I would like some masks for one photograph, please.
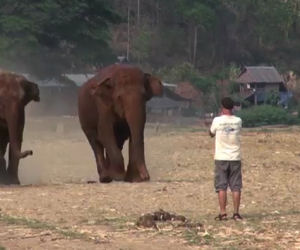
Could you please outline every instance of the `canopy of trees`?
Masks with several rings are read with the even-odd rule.
[[[109,48],[110,35],[109,34],[109,24],[119,22],[120,18],[112,8],[109,0],[45,0],[41,1],[29,0],[1,0],[0,15],[0,62],[2,67],[33,73],[42,76],[48,76],[60,74],[62,71],[83,68],[100,63],[104,63],[112,59],[112,52]]]
[[[126,56],[129,61],[157,71],[188,64],[203,74],[207,73],[218,72],[223,68],[233,64],[238,65],[254,65],[262,64],[275,65],[281,70],[291,69],[300,72],[300,0],[140,0],[45,0],[41,1],[29,0],[0,0],[0,66],[14,70],[30,72],[42,76],[48,76],[73,71],[86,71],[93,67],[117,61],[117,56]]]

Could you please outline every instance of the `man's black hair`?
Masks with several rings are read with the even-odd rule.
[[[231,110],[233,109],[234,105],[234,101],[229,97],[224,97],[221,101],[222,106],[226,109]]]

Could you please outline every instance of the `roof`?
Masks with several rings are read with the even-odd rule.
[[[164,86],[163,93],[164,91],[164,96],[166,96],[166,97],[171,99],[175,101],[186,101],[190,100],[179,95],[170,89]]]
[[[147,102],[147,106],[152,108],[159,109],[165,109],[178,108],[184,106],[188,100],[188,99],[182,97],[178,95],[174,92],[168,88],[164,85],[163,96],[161,97],[154,97],[150,100]]]
[[[156,109],[169,109],[182,107],[184,105],[182,101],[176,101],[171,99],[166,96],[162,96],[164,97],[154,97],[150,100],[147,102],[147,106]]]
[[[275,67],[271,66],[246,66],[245,68],[236,81],[236,82],[241,83],[279,83],[284,82],[283,78],[282,77],[278,72]]]
[[[177,84],[169,83],[166,82],[162,82],[163,86],[169,88],[173,90],[176,89]]]
[[[25,74],[21,74],[29,80],[34,82],[40,86],[41,87],[65,87],[66,85],[61,83],[61,82],[56,79],[53,78],[51,79],[42,80],[38,79],[35,77],[29,74],[23,73]]]
[[[178,83],[176,87],[175,93],[180,96],[186,99],[193,100],[197,100],[202,97],[202,92],[199,90],[193,85],[189,82],[180,82],[182,83]]]
[[[95,75],[96,74],[65,74],[65,76],[74,82],[76,82],[74,83],[78,86],[84,85],[83,84]]]

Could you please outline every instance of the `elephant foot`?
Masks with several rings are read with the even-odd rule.
[[[108,175],[113,179],[111,180],[118,181],[124,181],[125,176],[125,172],[124,165],[111,165],[108,167],[109,171],[108,169],[109,174]]]
[[[99,179],[100,183],[109,183],[113,180],[110,175],[109,171],[105,168],[104,168],[99,169],[98,167]]]
[[[122,173],[116,173],[118,174],[114,174],[112,177],[114,181],[124,181],[125,177],[125,173],[121,174]]]
[[[130,182],[142,182],[149,181],[150,179],[149,173],[148,173],[147,169],[144,169],[140,171],[136,170],[137,171],[133,171],[129,168],[128,168],[129,170],[126,174],[125,181]]]
[[[0,173],[0,185],[3,185],[7,184],[7,177],[6,173]]]
[[[113,179],[109,176],[104,176],[99,178],[100,183],[108,183],[112,182]]]
[[[4,178],[0,178],[0,185],[9,185],[9,184],[8,180]]]
[[[7,177],[6,181],[6,185],[20,185],[20,182],[18,177],[14,176],[12,176],[8,174]]]
[[[20,185],[20,181],[17,179],[12,179],[10,178],[6,183],[6,185]]]
[[[150,180],[150,177],[146,177],[134,176],[126,176],[125,179],[126,182],[145,182]]]
[[[9,180],[9,185],[20,185],[20,181],[17,179],[11,179],[13,180]]]
[[[110,175],[113,180],[116,181],[123,181],[125,178],[125,171],[110,171]]]

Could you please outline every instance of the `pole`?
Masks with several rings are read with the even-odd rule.
[[[130,8],[131,0],[128,0],[128,5],[127,20],[127,51],[126,55],[127,59],[127,62],[129,62],[130,46]]]
[[[137,25],[139,28],[140,22],[140,0],[137,0]]]

